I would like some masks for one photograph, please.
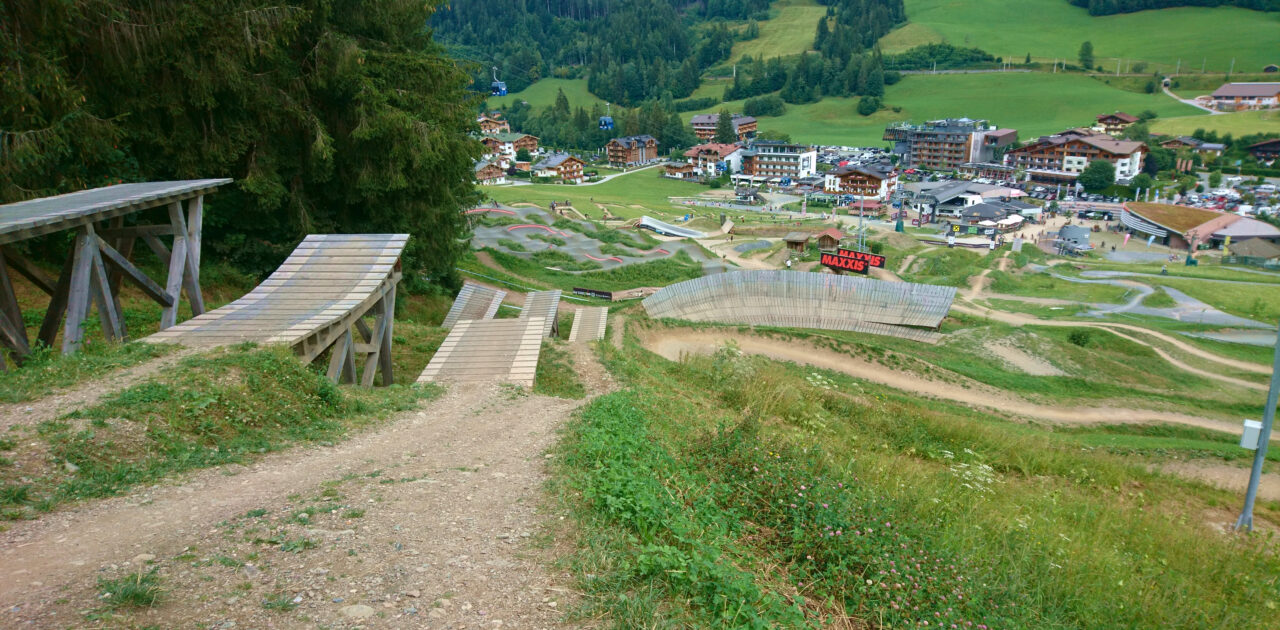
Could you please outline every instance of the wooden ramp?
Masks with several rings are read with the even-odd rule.
[[[569,337],[569,341],[574,342],[588,343],[592,341],[603,339],[606,332],[608,311],[608,307],[585,307],[578,309],[575,315]]]
[[[230,304],[149,336],[142,341],[175,343],[198,347],[224,346],[245,342],[289,345],[308,363],[331,349],[328,376],[341,382],[357,382],[357,368],[361,368],[360,383],[372,386],[376,373],[381,372],[383,385],[392,383],[391,350],[396,285],[401,277],[399,257],[409,237],[405,234],[363,234],[355,235],[309,235],[269,278],[248,294]]]
[[[541,317],[545,320],[543,332],[544,336],[551,337],[558,335],[558,310],[561,297],[561,290],[533,292],[527,294],[520,318]]]
[[[498,319],[464,320],[457,322],[418,379],[418,383],[441,382],[506,381],[529,387],[533,385],[540,352],[545,322],[540,316],[515,319]]]
[[[494,317],[507,292],[486,287],[470,282],[466,282],[456,298],[442,325],[445,328],[451,328],[461,320],[471,320],[490,319]]]

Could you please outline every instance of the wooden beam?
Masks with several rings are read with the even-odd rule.
[[[21,311],[11,280],[8,274],[6,262],[8,254],[4,248],[0,246],[0,314],[6,317],[12,327],[11,334],[16,337],[15,342],[20,342],[20,346],[14,346],[15,350],[24,355],[30,352],[29,341]]]
[[[90,248],[93,241],[87,229],[83,226],[75,238],[73,255],[74,261],[71,270],[67,301],[67,313],[65,321],[62,348],[63,354],[71,354],[78,350],[83,341],[84,333],[83,324],[90,306],[92,255]]]
[[[98,246],[105,262],[124,278],[128,279],[149,297],[167,308],[173,305],[174,298],[129,261],[123,254],[117,251],[99,237]]]
[[[110,282],[100,253],[99,238],[94,232],[92,225],[87,225],[86,230],[91,237],[88,244],[88,250],[91,258],[90,281],[90,286],[93,302],[97,305],[99,317],[104,335],[110,341],[123,341],[126,334],[123,326],[121,314],[117,309],[117,303],[110,290]]]
[[[120,226],[113,226],[109,228],[99,230],[99,235],[105,239],[128,238],[140,238],[148,236],[167,236],[175,234],[172,224],[159,224],[160,225]]]
[[[349,336],[342,336],[333,344],[330,356],[329,366],[326,375],[331,380],[337,382],[340,375],[344,368],[343,364],[347,356],[347,352],[345,346],[348,342]]]
[[[396,284],[392,283],[391,287],[382,300],[385,325],[380,339],[374,341],[382,344],[379,354],[380,368],[383,386],[391,386],[394,382],[392,352],[393,333],[396,297]]]
[[[146,245],[150,248],[159,260],[162,266],[169,266],[171,254],[168,248],[155,236],[146,235],[141,237]]]
[[[46,346],[52,348],[64,314],[67,308],[70,284],[75,258],[75,252],[74,248],[68,254],[61,271],[38,335],[38,340]]]
[[[0,349],[7,347],[12,350],[19,358],[30,353],[30,348],[26,338],[25,331],[22,329],[21,320],[15,323],[4,312],[0,312]]]
[[[187,215],[185,225],[187,245],[187,262],[184,277],[184,284],[193,313],[196,317],[206,312],[199,278],[200,266],[203,211],[203,194],[187,201]]]
[[[5,259],[12,268],[38,288],[47,294],[53,295],[56,289],[56,280],[24,258],[13,247],[4,251]]]
[[[186,231],[179,202],[175,202],[169,205],[170,218],[176,231],[171,252],[168,258],[168,274],[166,280],[166,291],[173,299],[173,303],[163,309],[159,329],[163,330],[175,325],[180,301],[180,294],[183,284],[187,259],[186,250]]]

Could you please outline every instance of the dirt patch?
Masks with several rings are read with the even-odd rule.
[[[1028,374],[1038,376],[1063,376],[1067,374],[1043,358],[1029,353],[1015,344],[1012,340],[1004,339],[997,341],[993,340],[985,343],[983,347],[1009,365]]]
[[[1153,466],[1156,470],[1181,477],[1201,481],[1218,488],[1241,493],[1242,498],[1247,488],[1250,475],[1250,467],[1229,464],[1218,460],[1198,459],[1192,460],[1173,461]],[[1264,472],[1259,483],[1258,497],[1263,500],[1280,501],[1280,474]]]
[[[137,384],[160,372],[169,369],[186,357],[199,353],[199,349],[183,349],[173,353],[105,375],[93,381],[80,384],[71,389],[59,391],[38,400],[0,405],[0,434],[18,425],[33,426],[41,422],[57,418],[71,411],[96,404],[104,395],[117,392]]]
[[[642,341],[648,349],[670,360],[679,360],[684,354],[710,354],[727,341],[734,341],[742,352],[764,355],[771,358],[838,371],[860,379],[891,387],[925,397],[947,400],[978,408],[993,410],[1004,415],[1068,424],[1120,423],[1133,424],[1164,422],[1238,433],[1240,429],[1235,422],[1193,416],[1179,413],[1118,407],[1076,407],[1068,408],[1032,403],[959,375],[952,375],[946,380],[929,380],[915,373],[895,370],[802,341],[773,339],[728,331],[665,330],[652,332]],[[945,370],[935,369],[941,379]]]
[[[132,615],[124,625],[171,627],[423,627],[429,620],[454,627],[553,627],[562,615],[553,602],[565,602],[567,577],[549,571],[532,544],[546,516],[538,511],[540,487],[546,478],[543,453],[554,443],[556,429],[580,403],[524,393],[494,385],[460,386],[374,431],[335,446],[296,450],[268,456],[248,466],[232,466],[202,471],[175,485],[152,486],[128,496],[87,504],[34,521],[18,522],[0,536],[0,627],[81,625],[84,611],[99,607],[97,577],[125,575],[153,561],[167,595],[162,605]],[[297,608],[291,612],[270,609],[262,603],[275,596]],[[318,509],[306,519],[296,514],[309,507]],[[247,513],[262,521],[245,524]]]

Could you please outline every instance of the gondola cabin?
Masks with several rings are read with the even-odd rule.
[[[599,122],[598,127],[602,130],[610,130],[614,128],[614,121],[611,116],[603,116],[599,118]]]
[[[504,96],[508,94],[508,91],[505,82],[499,81],[493,81],[491,84],[491,95],[496,96]]]

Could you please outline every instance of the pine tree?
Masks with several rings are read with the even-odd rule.
[[[1030,53],[1028,52],[1026,55],[1024,62],[1025,65],[1030,65],[1032,62]]]
[[[1092,43],[1089,41],[1084,41],[1081,46],[1078,55],[1080,65],[1087,71],[1093,69],[1094,59],[1094,51]]]
[[[727,144],[736,142],[738,137],[735,131],[731,115],[727,109],[721,109],[718,115],[715,132],[713,139],[714,142]]]

